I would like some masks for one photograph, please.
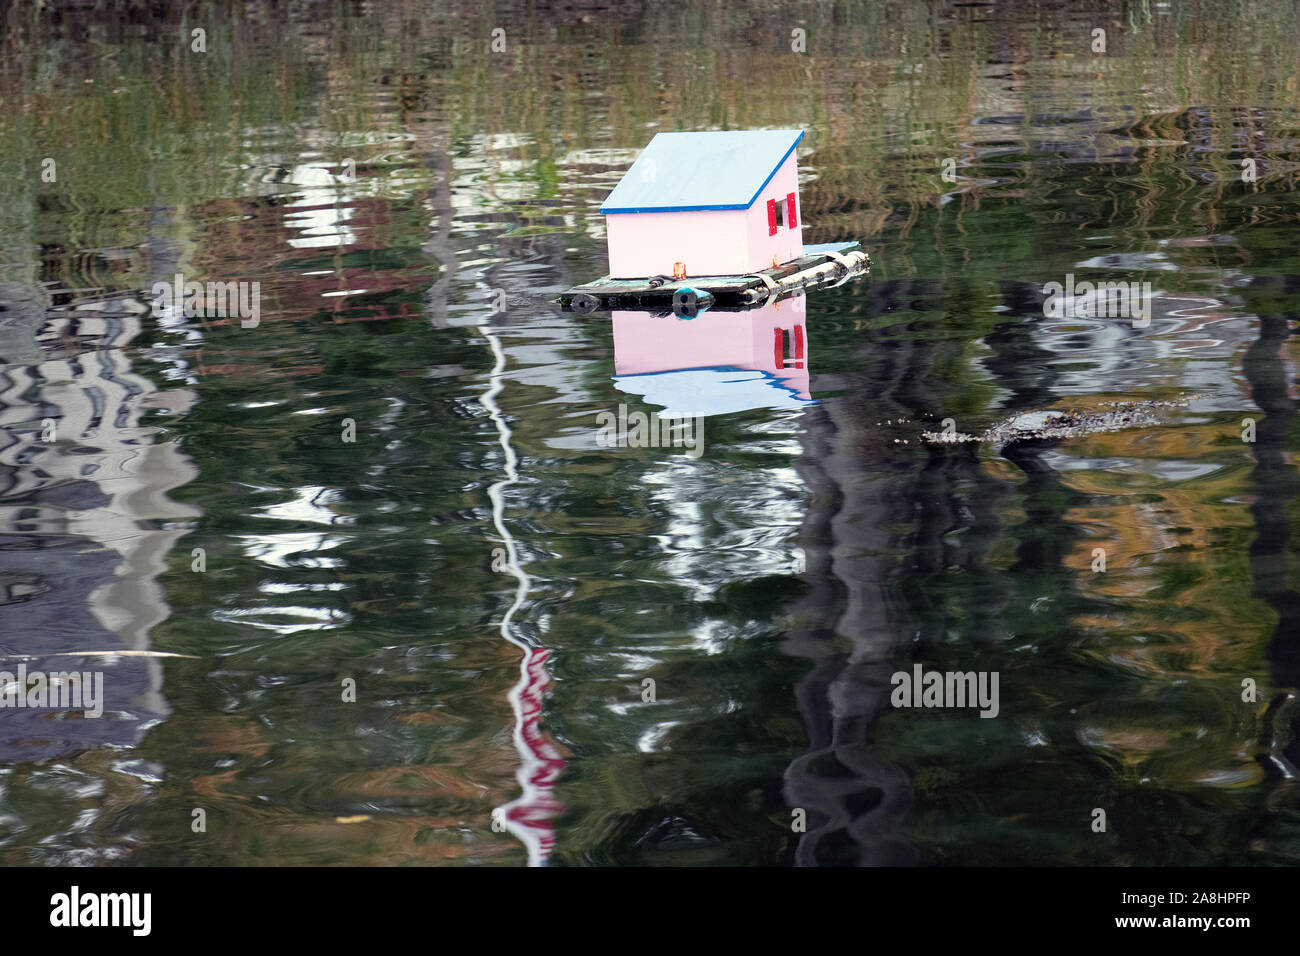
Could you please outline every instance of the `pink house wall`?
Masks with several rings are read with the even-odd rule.
[[[802,237],[803,221],[801,201],[798,196],[796,155],[792,152],[746,213],[748,266],[745,271],[757,271],[771,267],[774,254],[778,263],[784,263],[802,256]],[[768,199],[785,200],[790,192],[796,193],[796,229],[789,229],[787,212],[786,224],[779,227],[776,235],[769,235],[767,205]]]
[[[745,255],[747,228],[745,211],[711,211],[658,213],[621,213],[606,215],[609,255],[610,276],[614,278],[643,278],[656,275],[672,275],[676,261],[685,263],[688,276],[727,275],[746,272]]]
[[[788,228],[788,217],[775,236],[769,234],[767,200],[784,200],[790,192],[798,193],[796,157],[792,152],[748,210],[718,210],[654,213],[614,213],[606,216],[610,277],[615,278],[643,278],[656,275],[672,275],[675,262],[684,262],[688,277],[745,274],[771,267],[774,255],[780,264],[802,256],[802,206],[796,197],[796,229]]]

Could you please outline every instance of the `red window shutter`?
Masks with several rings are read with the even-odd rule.
[[[777,235],[776,208],[776,202],[773,198],[767,201],[767,210],[769,231],[769,235]]]
[[[793,229],[798,226],[798,222],[796,212],[796,193],[792,192],[787,195],[787,204],[786,209],[789,228]]]

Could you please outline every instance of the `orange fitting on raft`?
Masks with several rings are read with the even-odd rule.
[[[684,262],[675,262],[673,269],[673,278],[676,280],[682,280],[687,277],[686,268]]]

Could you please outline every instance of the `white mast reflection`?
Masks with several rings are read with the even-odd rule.
[[[515,723],[513,741],[521,762],[517,775],[522,791],[518,798],[502,806],[498,811],[507,829],[525,845],[530,866],[546,865],[555,843],[554,817],[563,808],[554,795],[554,786],[566,763],[557,749],[540,730],[540,717],[545,687],[550,679],[545,665],[550,653],[529,637],[512,634],[512,622],[531,590],[531,579],[519,563],[517,546],[504,521],[504,490],[518,482],[517,457],[510,443],[512,434],[495,399],[501,391],[506,359],[496,333],[488,326],[478,326],[491,348],[496,362],[489,376],[490,386],[480,400],[498,429],[499,441],[505,457],[505,477],[491,485],[488,492],[492,506],[493,522],[506,548],[506,568],[517,580],[514,599],[502,618],[499,628],[501,636],[523,652],[519,680],[509,695]]]

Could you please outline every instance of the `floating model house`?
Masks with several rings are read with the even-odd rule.
[[[737,131],[657,133],[600,208],[606,216],[610,278],[740,276],[771,269],[804,257],[795,150],[804,135],[802,130],[749,130]]]
[[[802,130],[750,130],[746,131],[661,133],[656,135],[601,206],[607,225],[609,275],[562,292],[558,300],[563,309],[586,314],[598,309],[667,310],[685,318],[712,307],[744,309],[819,287],[841,285],[868,272],[871,260],[855,240],[804,246],[795,149],[804,136]]]

